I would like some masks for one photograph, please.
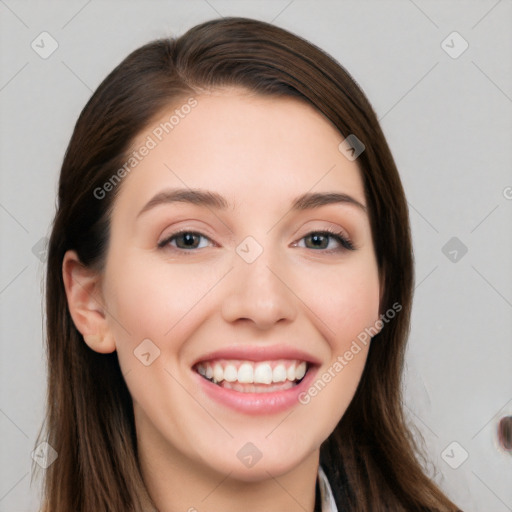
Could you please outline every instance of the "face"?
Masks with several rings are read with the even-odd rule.
[[[138,441],[147,452],[164,454],[178,463],[251,481],[285,473],[311,456],[334,429],[352,399],[365,364],[369,343],[354,342],[363,330],[374,325],[379,316],[379,278],[361,176],[356,161],[350,161],[337,149],[343,138],[314,108],[293,98],[272,98],[233,89],[196,96],[197,104],[167,133],[155,130],[172,115],[175,105],[134,141],[134,150],[152,139],[157,143],[123,180],[111,217],[111,238],[101,284],[109,331],[113,336],[123,374],[133,399]],[[297,199],[305,194],[331,194],[311,201]]]

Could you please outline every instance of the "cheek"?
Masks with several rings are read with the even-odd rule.
[[[344,351],[346,346],[368,327],[373,326],[379,317],[379,281],[377,267],[364,259],[359,261],[354,260],[351,264],[337,266],[330,269],[318,270],[309,274],[311,277],[302,282],[303,289],[302,296],[309,298],[306,303],[321,321],[316,323],[329,343],[334,354]]]
[[[143,339],[150,338],[158,344],[175,337],[192,321],[195,308],[201,308],[209,302],[209,294],[223,278],[229,268],[200,264],[180,264],[127,254],[123,257],[113,254],[111,261],[116,263],[107,267],[106,293],[109,310],[113,318],[112,327],[119,342],[127,338],[132,351]],[[304,314],[314,313],[311,319],[323,333],[334,352],[338,352],[364,329],[374,324],[378,317],[379,301],[378,273],[371,257],[359,257],[337,265],[321,266],[318,262],[304,266],[289,276],[297,295],[305,303]]]
[[[368,272],[364,274],[353,272],[338,272],[336,277],[332,276],[326,283],[321,292],[319,288],[313,298],[316,302],[314,306],[322,322],[315,322],[322,330],[325,339],[329,346],[330,354],[318,371],[311,385],[299,399],[311,416],[322,427],[321,438],[328,438],[344,414],[353,398],[365,366],[371,340],[365,329],[374,326],[379,317],[379,290],[377,273]]]
[[[162,348],[177,338],[176,334],[184,329],[189,324],[195,310],[223,276],[224,272],[213,269],[207,265],[182,265],[133,255],[122,259],[113,257],[114,264],[107,268],[106,299],[113,320],[111,326],[116,335],[116,341],[119,345],[118,350],[134,349],[144,339],[149,338]],[[179,347],[174,347],[176,353]]]
[[[145,411],[159,411],[158,415],[164,417],[172,416],[172,410],[163,410],[169,406],[167,393],[173,396],[173,407],[181,408],[187,402],[187,396],[166,370],[173,369],[172,373],[180,382],[183,378],[176,363],[195,327],[193,315],[201,311],[201,300],[220,278],[209,268],[192,269],[190,264],[185,272],[184,266],[160,261],[133,253],[121,257],[112,253],[112,264],[107,267],[104,291],[111,319],[110,325],[116,341],[116,349],[124,378],[134,401],[142,405]],[[145,359],[144,354],[150,354]]]
[[[377,267],[369,257],[344,267],[339,267],[328,276],[322,276],[322,286],[317,288],[314,298],[319,315],[327,327],[323,331],[331,352],[329,360],[320,368],[312,385],[303,396],[301,403],[312,407],[316,418],[322,418],[324,437],[328,436],[336,426],[352,400],[364,369],[370,345],[370,337],[365,330],[375,325],[379,317],[379,281]]]
[[[118,261],[115,271],[111,272],[107,284],[107,301],[112,315],[116,320],[111,327],[125,339],[128,332],[130,337],[135,344],[140,337],[154,338],[158,332],[160,337],[170,313],[168,309],[171,302],[167,300],[165,295],[169,293],[168,284],[155,277],[149,268],[143,268],[135,262],[125,261]]]

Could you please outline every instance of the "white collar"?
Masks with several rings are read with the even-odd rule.
[[[319,465],[318,473],[321,501],[321,508],[322,512],[338,512],[338,511],[329,482],[323,468]]]

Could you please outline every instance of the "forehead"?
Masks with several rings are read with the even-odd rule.
[[[133,140],[132,151],[137,151],[145,145],[152,148],[136,163],[123,186],[130,202],[146,199],[160,187],[188,187],[214,190],[228,197],[251,201],[263,200],[268,204],[273,200],[280,201],[285,194],[291,198],[305,192],[337,189],[350,194],[364,203],[364,191],[359,169],[355,161],[349,161],[337,148],[344,138],[326,118],[309,104],[296,98],[257,95],[240,89],[225,89],[180,100],[161,113]]]

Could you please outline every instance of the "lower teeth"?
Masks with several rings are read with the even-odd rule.
[[[268,393],[276,391],[283,391],[291,388],[296,385],[296,381],[287,381],[283,383],[273,385],[257,384],[243,384],[235,382],[233,383],[225,381],[221,381],[223,382],[216,384],[226,389],[231,389],[239,392],[246,393]]]
[[[287,381],[283,383],[267,384],[254,384],[248,383],[244,384],[237,382],[229,382],[225,380],[216,383],[213,379],[208,379],[207,377],[203,376],[206,380],[226,389],[229,389],[244,393],[270,393],[276,391],[283,391],[291,388],[300,383],[303,379],[292,381]]]

